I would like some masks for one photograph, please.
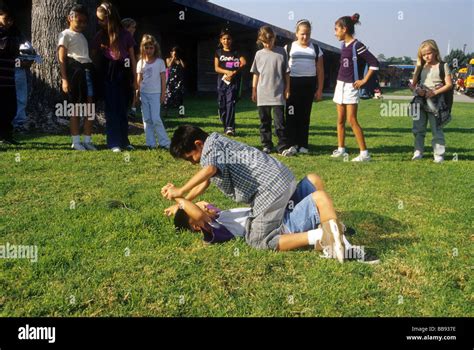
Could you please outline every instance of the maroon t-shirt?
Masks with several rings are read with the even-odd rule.
[[[112,51],[108,45],[108,39],[106,33],[102,30],[97,33],[94,39],[93,44],[93,49],[100,50],[108,60],[124,60],[129,57],[129,49],[135,46],[136,44],[134,39],[130,32],[122,28],[119,33],[119,45],[120,57],[115,57]]]

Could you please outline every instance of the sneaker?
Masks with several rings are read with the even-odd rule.
[[[234,136],[235,134],[234,130],[232,129],[227,129],[225,133],[227,136]]]
[[[85,149],[89,151],[97,151],[97,149],[92,142],[87,142],[82,144]]]
[[[413,155],[412,160],[419,160],[423,158],[423,155],[421,151],[417,150],[416,150]]]
[[[342,224],[337,220],[330,220],[325,222],[320,225],[323,231],[322,238],[319,244],[322,247],[325,257],[332,258],[336,258],[340,263],[344,263],[345,247],[343,240],[343,235],[344,229]],[[319,245],[316,243],[315,248]]]
[[[127,151],[131,151],[135,150],[135,147],[130,144],[125,147],[125,148]]]
[[[72,149],[79,151],[86,151],[86,148],[80,143],[73,143],[71,146]]]
[[[309,152],[309,150],[308,149],[304,147],[300,147],[298,152],[302,154],[308,154]]]
[[[444,157],[443,156],[435,155],[434,156],[434,163],[442,163],[444,161]]]
[[[351,160],[353,162],[367,162],[371,160],[371,159],[370,155],[364,156],[360,155],[356,157]]]
[[[272,150],[270,147],[264,147],[262,150],[264,153],[269,154],[273,151]]]
[[[121,152],[121,151],[120,147],[113,147],[111,150],[112,152],[117,153]]]
[[[284,150],[280,153],[278,154],[284,157],[289,157],[294,156],[297,152],[295,148],[293,147],[291,147],[289,148],[285,150]]]
[[[335,158],[344,157],[348,155],[344,150],[344,152],[339,150],[340,149],[335,149],[337,150],[334,150],[331,156],[333,158]]]

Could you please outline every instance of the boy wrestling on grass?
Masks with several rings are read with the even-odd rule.
[[[326,204],[318,215],[322,215],[322,231],[298,229],[307,220],[314,220],[317,213],[314,198],[319,202],[330,201],[329,197],[324,192],[308,195],[323,185],[315,175],[311,176],[313,183],[307,176],[297,185],[293,174],[287,167],[274,158],[254,148],[216,133],[209,135],[200,128],[189,125],[183,125],[176,130],[171,141],[170,152],[176,158],[180,158],[203,167],[185,185],[179,188],[170,183],[163,187],[160,193],[169,200],[177,199],[178,204],[165,210],[166,216],[178,213],[179,205],[191,211],[200,209],[206,215],[196,216],[198,223],[192,223],[200,227],[209,224],[211,210],[203,211],[204,203],[197,207],[191,202],[206,190],[211,181],[227,196],[238,202],[242,202],[250,205],[250,209],[244,220],[244,236],[247,243],[255,248],[279,250],[288,250],[310,245],[317,245],[318,242],[331,250],[333,256],[342,262],[344,257],[343,227],[336,217],[332,204]],[[284,217],[290,218],[292,213],[294,218],[285,222]],[[301,232],[296,234],[284,235],[291,232]]]
[[[285,251],[313,245],[315,250],[324,251],[324,258],[338,258],[338,242],[334,240],[329,226],[336,220],[336,215],[331,198],[323,189],[322,181],[316,174],[309,174],[299,183],[285,211],[282,222],[283,228],[278,243],[278,250]],[[182,198],[174,198],[179,207],[174,218],[174,224],[176,229],[202,232],[204,243],[221,243],[239,237],[245,237],[246,233],[245,223],[251,212],[251,208],[236,208],[228,210],[221,210],[213,205],[203,201],[194,203]],[[362,260],[364,252],[358,247],[353,247],[343,234],[342,239],[346,250],[343,255],[344,259],[351,258]]]

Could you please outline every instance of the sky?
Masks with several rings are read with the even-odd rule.
[[[462,49],[466,43],[466,52],[474,52],[474,0],[293,0],[211,0],[211,2],[221,6],[294,32],[296,21],[303,18],[311,21],[313,27],[312,38],[337,47],[341,46],[334,36],[334,22],[338,17],[359,13],[361,25],[356,27],[356,37],[368,47],[374,55],[384,54],[387,58],[393,56],[397,57],[406,56],[416,58],[418,47],[423,40],[434,39],[437,43],[443,57],[447,54],[448,46],[452,49]]]

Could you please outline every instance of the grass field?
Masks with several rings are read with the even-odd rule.
[[[69,150],[69,136],[32,135],[20,137],[22,145],[16,148],[0,146],[0,245],[38,245],[38,262],[25,259],[0,259],[0,316],[470,316],[474,316],[472,202],[474,146],[473,133],[473,105],[455,103],[453,121],[446,127],[447,155],[444,164],[432,163],[429,132],[426,141],[426,158],[418,162],[410,161],[412,150],[411,118],[405,117],[380,117],[380,101],[361,102],[359,115],[373,159],[371,163],[358,164],[333,160],[329,156],[336,144],[334,103],[327,100],[314,105],[310,132],[311,154],[282,160],[300,178],[311,171],[321,175],[342,219],[357,231],[351,242],[375,249],[381,260],[377,266],[351,262],[343,264],[320,258],[318,253],[304,250],[284,253],[255,250],[240,240],[212,246],[203,245],[198,234],[175,232],[171,221],[161,214],[170,203],[160,196],[160,188],[170,180],[179,186],[198,169],[183,161],[175,161],[165,150],[149,151],[144,148],[144,134],[131,136],[132,143],[139,146],[134,152],[117,154],[104,149],[105,135],[95,135],[95,141],[102,149],[98,152],[73,152]],[[180,123],[189,122],[211,131],[221,131],[215,98],[193,98],[186,101],[187,119],[165,119],[169,133]],[[246,99],[237,106],[238,140],[259,147],[258,120],[255,106]],[[237,207],[212,185],[202,198],[224,208]],[[352,132],[348,131],[347,146],[352,157],[358,153]]]

